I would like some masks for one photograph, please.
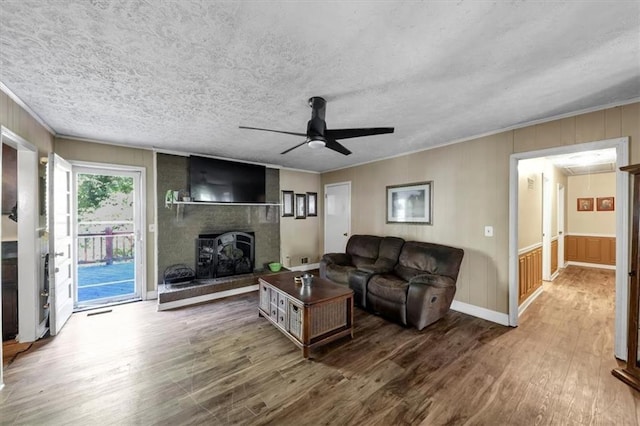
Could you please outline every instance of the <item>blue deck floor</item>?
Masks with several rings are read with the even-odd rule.
[[[78,268],[78,302],[86,302],[91,300],[122,296],[130,294],[134,295],[134,280],[135,274],[134,261],[129,262],[115,263],[111,265],[100,264],[98,265],[80,265]]]

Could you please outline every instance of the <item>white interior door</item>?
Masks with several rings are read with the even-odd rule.
[[[325,185],[325,211],[324,222],[325,226],[324,245],[324,253],[331,253],[344,252],[350,233],[350,211],[351,201],[350,197],[351,189],[351,182]]]
[[[564,268],[565,264],[564,253],[565,219],[565,186],[558,184],[557,214],[558,242],[558,268]]]
[[[50,262],[49,266],[50,276],[50,334],[57,335],[71,315],[74,307],[73,286],[72,235],[72,169],[70,164],[56,154],[50,154],[49,163],[49,177],[50,181],[49,190],[49,228]]]

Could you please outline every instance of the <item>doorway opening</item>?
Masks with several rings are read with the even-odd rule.
[[[141,171],[99,166],[77,166],[73,165],[73,190],[75,203],[74,252],[75,289],[74,306],[75,311],[141,299],[143,251],[140,245],[141,223]]]
[[[510,244],[509,275],[509,323],[513,326],[518,325],[518,316],[542,291],[542,279],[552,280],[560,269],[568,263],[616,270],[615,289],[615,355],[620,358],[626,347],[626,308],[628,297],[626,278],[629,236],[627,219],[629,181],[618,168],[628,163],[628,137],[607,140],[511,155],[510,180]],[[521,281],[535,272],[534,285],[540,283],[539,288],[524,287],[530,293],[522,297]],[[522,259],[531,251],[537,251],[537,256],[531,255],[529,259]],[[589,157],[596,160],[586,164]]]

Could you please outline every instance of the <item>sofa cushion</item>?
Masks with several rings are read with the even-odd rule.
[[[380,244],[382,237],[369,235],[353,235],[348,240],[345,252],[354,258],[362,258],[366,259],[373,264],[378,257]]]
[[[375,275],[369,279],[367,287],[368,292],[386,300],[396,303],[405,304],[406,300],[409,283],[396,275],[392,274],[383,274],[379,275]]]
[[[404,279],[408,281],[417,276],[425,273],[447,276],[456,281],[464,252],[460,249],[442,245],[423,242],[417,242],[413,241],[405,243],[400,254],[398,262],[395,268],[395,273]]]

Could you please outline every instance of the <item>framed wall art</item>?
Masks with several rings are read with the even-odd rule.
[[[596,200],[596,205],[597,211],[614,211],[615,206],[614,205],[614,197],[598,197]]]
[[[295,218],[298,219],[305,219],[306,217],[306,194],[295,194]]]
[[[594,209],[594,202],[593,198],[577,198],[577,211],[593,211]]]
[[[386,192],[387,214],[387,223],[395,223],[432,224],[432,202],[433,198],[432,189],[432,181],[400,185],[386,186]]]
[[[282,190],[282,217],[294,217],[294,192],[292,191]]]
[[[307,206],[307,210],[306,212],[308,217],[313,217],[317,216],[317,193],[313,192],[307,192],[306,194]]]

